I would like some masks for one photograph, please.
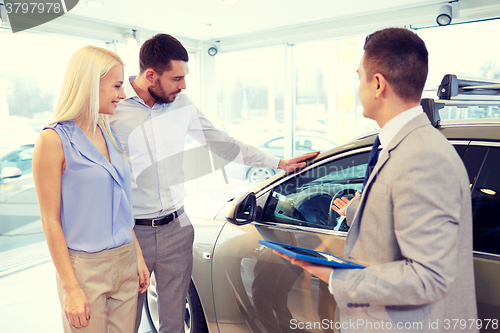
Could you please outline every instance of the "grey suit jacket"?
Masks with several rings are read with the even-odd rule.
[[[422,114],[414,118],[400,130],[381,154],[359,201],[349,205],[346,216],[350,226],[345,245],[345,257],[368,266],[364,269],[335,269],[331,286],[334,296],[341,311],[342,332],[380,332],[391,330],[388,326],[380,327],[382,320],[385,325],[391,325],[392,331],[425,332],[476,332],[473,328],[469,329],[470,320],[477,318],[472,251],[472,223],[470,191],[468,178],[464,165],[453,147],[439,131],[432,127],[426,115]],[[460,331],[454,319],[467,319],[467,330]],[[345,325],[350,321],[367,324],[356,327]],[[378,328],[374,324],[379,321]]]

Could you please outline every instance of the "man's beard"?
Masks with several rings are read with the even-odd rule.
[[[162,87],[161,86],[159,81],[158,79],[153,86],[148,87],[148,91],[150,94],[157,102],[165,104],[172,103],[175,99],[175,97],[166,94]],[[175,92],[172,94],[177,94],[181,92],[181,90],[179,90]]]
[[[165,104],[166,103],[171,103],[175,100],[173,99],[168,99],[168,97],[163,95],[165,95],[165,94],[163,90],[158,84],[156,84],[153,86],[148,87],[148,90],[150,94],[157,102]],[[159,88],[160,91],[155,91],[154,88]]]

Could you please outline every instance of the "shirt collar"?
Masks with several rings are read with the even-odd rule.
[[[132,85],[132,83],[136,78],[136,76],[130,76],[126,82],[124,84],[124,91],[127,97],[126,99],[138,99],[142,101],[142,100],[137,94]]]
[[[138,76],[130,76],[128,80],[124,84],[124,91],[127,97],[126,100],[132,99],[138,102],[144,106],[148,108],[153,109],[159,105],[162,107],[168,106],[169,105],[173,103],[161,103],[157,101],[156,101],[154,106],[152,108],[146,104],[144,100],[140,97],[138,95],[134,88],[133,89],[132,83],[136,78]],[[178,99],[177,97],[176,100]]]
[[[128,80],[124,84],[124,91],[127,97],[125,100],[134,100],[139,103],[148,108],[150,108],[144,101],[141,97],[140,98],[132,85],[132,83],[136,78],[138,76],[130,76]]]
[[[418,115],[422,114],[423,110],[421,106],[419,105],[401,113],[393,118],[382,127],[379,133],[379,137],[382,148],[385,148],[399,131],[410,121]]]

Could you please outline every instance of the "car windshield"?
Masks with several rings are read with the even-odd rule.
[[[361,191],[369,153],[365,152],[319,164],[315,167],[298,175],[275,187],[263,215],[262,220],[270,222],[293,224],[339,230],[339,216],[329,210],[333,199],[343,197],[352,198],[356,191]]]

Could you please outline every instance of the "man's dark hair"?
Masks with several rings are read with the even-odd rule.
[[[422,93],[428,73],[428,53],[424,42],[418,35],[406,29],[400,28],[388,28],[375,32],[367,37],[364,47],[365,52],[363,62],[368,81],[371,81],[374,75],[378,73],[383,75],[400,98],[413,101],[420,101]]]
[[[158,34],[143,43],[141,47],[139,57],[140,73],[143,73],[146,69],[151,68],[160,75],[165,71],[171,70],[171,60],[176,60],[188,62],[188,53],[182,44],[175,38],[167,34]]]

